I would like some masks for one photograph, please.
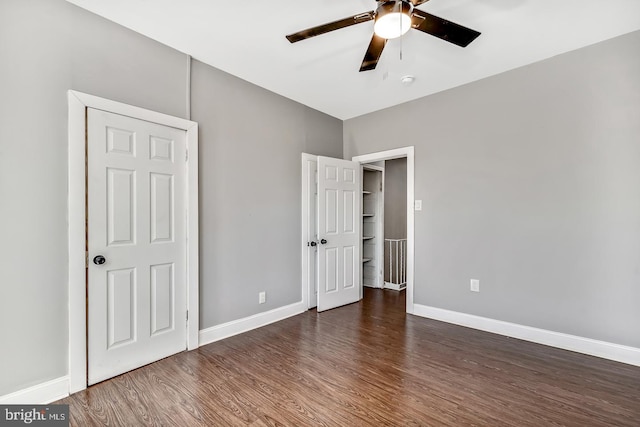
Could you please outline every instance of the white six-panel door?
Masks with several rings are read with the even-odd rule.
[[[185,132],[177,129],[98,110],[88,109],[87,175],[88,241],[88,384],[95,383],[184,350],[186,346],[185,186]],[[104,263],[100,264],[99,256],[104,257]]]
[[[318,156],[318,199],[317,203],[318,239],[319,239],[317,272],[318,282],[318,300],[317,311],[321,311],[358,301],[360,297],[360,271],[361,267],[360,244],[361,202],[360,163]]]

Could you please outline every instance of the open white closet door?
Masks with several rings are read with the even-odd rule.
[[[360,273],[361,265],[360,246],[361,200],[360,164],[357,162],[318,156],[318,197],[317,210],[318,232],[318,267],[317,271],[318,297],[317,312],[356,302],[360,297]]]

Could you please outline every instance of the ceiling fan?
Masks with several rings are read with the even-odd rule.
[[[365,55],[359,72],[375,69],[388,39],[399,37],[412,28],[437,37],[464,48],[482,33],[419,10],[415,7],[429,0],[378,0],[376,10],[362,13],[346,18],[300,31],[286,36],[289,41],[293,43],[336,30],[357,24],[374,20],[374,33]]]

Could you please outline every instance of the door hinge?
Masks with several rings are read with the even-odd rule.
[[[189,318],[189,312],[187,309],[186,314],[186,319],[188,322]]]
[[[85,268],[88,268],[89,264],[89,255],[88,251],[85,251]]]
[[[188,150],[185,150],[185,162],[189,161],[188,160]]]

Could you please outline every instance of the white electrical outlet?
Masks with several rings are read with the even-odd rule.
[[[265,293],[264,291],[259,293],[259,304],[263,304],[266,303],[266,291]]]
[[[479,281],[480,280],[475,279],[471,279],[470,282],[470,290],[474,292],[480,292]]]

